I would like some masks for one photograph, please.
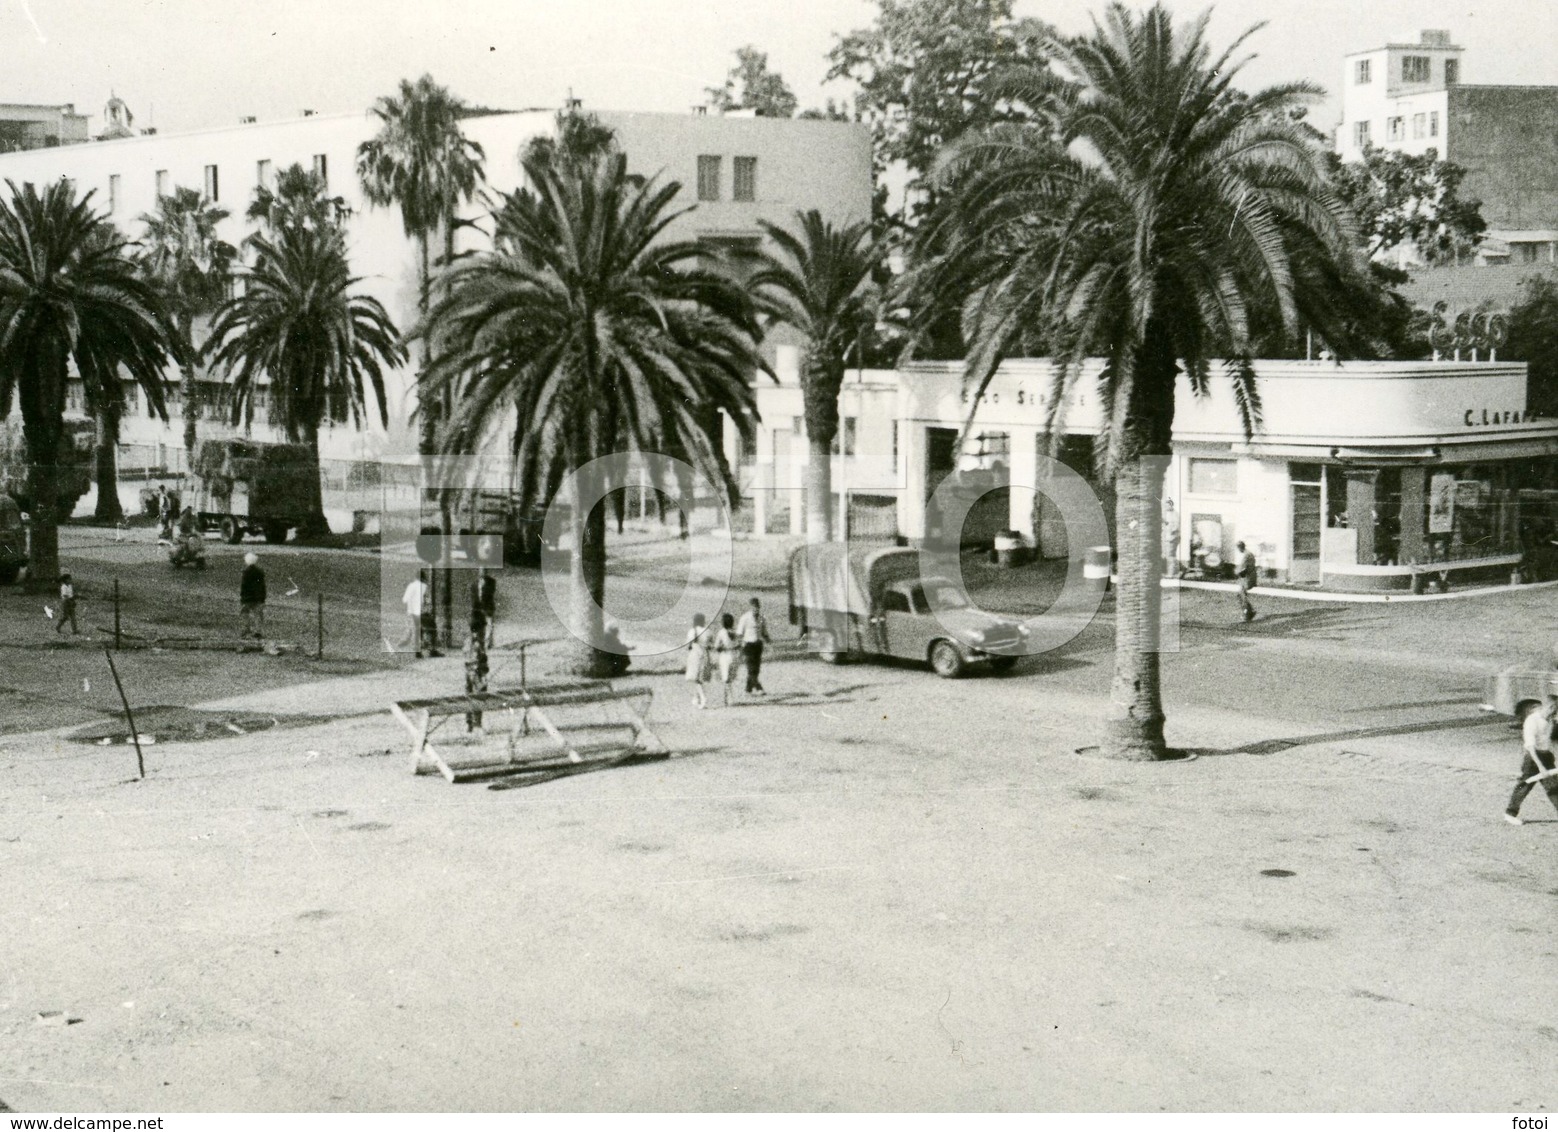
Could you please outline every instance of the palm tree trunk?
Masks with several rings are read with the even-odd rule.
[[[833,506],[831,479],[831,459],[833,446],[831,440],[808,434],[809,457],[804,476],[807,542],[813,544],[831,541]]]
[[[323,509],[321,465],[319,450],[319,429],[317,424],[309,423],[304,426],[304,440],[308,448],[310,464],[309,471],[310,498],[309,511],[298,531],[300,537],[316,537],[329,534],[330,530]]]
[[[24,416],[23,433],[28,452],[28,489],[31,500],[27,589],[31,592],[50,592],[57,584],[59,572],[58,507],[58,445],[61,429],[59,421],[28,421]],[[61,373],[60,384],[65,384]]]
[[[193,360],[187,360],[182,368],[181,399],[184,425],[183,434],[187,469],[194,468],[194,451],[197,440],[198,393],[197,372]],[[184,347],[192,354],[194,349],[192,339],[193,319],[187,314],[180,317],[178,327]]]
[[[571,603],[569,628],[572,635],[570,669],[576,675],[598,678],[610,675],[610,657],[595,646],[605,638],[601,602],[604,592],[605,511],[599,500],[594,508],[587,506],[588,491],[582,475],[574,475],[570,517],[572,544],[570,560]],[[575,468],[584,462],[583,456],[576,453],[572,458]]]
[[[1175,386],[1178,370],[1171,333],[1155,319],[1149,321],[1137,358],[1120,448],[1122,461],[1115,479],[1115,538],[1117,565],[1115,662],[1110,704],[1103,724],[1102,749],[1106,756],[1134,760],[1164,759],[1169,755],[1164,735],[1165,717],[1160,688],[1161,545],[1163,475],[1172,446]]]
[[[1150,760],[1165,758],[1164,715],[1161,696],[1158,643],[1161,605],[1159,540],[1162,480],[1161,465],[1151,460],[1134,460],[1117,475],[1115,504],[1118,558],[1117,565],[1115,659],[1110,701],[1103,725],[1102,753],[1119,759]]]
[[[97,522],[118,524],[123,518],[123,512],[118,495],[117,466],[117,448],[119,433],[118,414],[116,410],[106,409],[98,415],[96,443],[96,468],[97,498],[93,516]]]

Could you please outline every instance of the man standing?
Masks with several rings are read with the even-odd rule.
[[[258,565],[258,556],[253,551],[244,555],[245,566],[240,579],[240,603],[243,622],[242,637],[263,640],[263,613],[267,595],[265,571]]]
[[[1505,820],[1514,826],[1524,824],[1518,814],[1523,802],[1535,785],[1535,780],[1541,782],[1551,802],[1558,809],[1558,774],[1553,773],[1552,735],[1554,718],[1558,711],[1558,701],[1550,694],[1544,698],[1542,705],[1529,712],[1523,724],[1523,759],[1519,775],[1504,815]]]
[[[424,617],[432,611],[429,590],[420,571],[408,584],[403,594],[403,604],[408,621],[408,634],[406,640],[413,647],[416,658],[421,658],[424,653],[424,638],[423,631]]]
[[[489,649],[493,647],[495,640],[496,595],[497,583],[487,567],[482,567],[471,583],[471,622],[474,626],[479,613],[484,627],[484,646]]]
[[[1244,621],[1248,622],[1256,618],[1256,612],[1249,599],[1249,592],[1258,582],[1258,569],[1254,554],[1248,550],[1244,541],[1238,541],[1236,547],[1239,555],[1237,568],[1238,596],[1242,606]]]
[[[760,680],[760,674],[764,644],[770,640],[769,632],[761,610],[759,598],[751,597],[748,609],[738,622],[736,632],[741,645],[746,675],[745,691],[750,694],[766,694]]]

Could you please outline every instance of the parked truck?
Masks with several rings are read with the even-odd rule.
[[[977,609],[963,590],[917,549],[896,547],[872,548],[830,543],[800,547],[791,557],[789,576],[789,617],[824,661],[837,664],[854,657],[883,656],[928,662],[940,677],[955,678],[974,666],[985,666],[996,672],[1009,670],[1021,656],[1028,629],[1019,622]]]
[[[193,480],[185,502],[194,509],[202,530],[218,532],[227,543],[238,543],[246,533],[262,533],[268,542],[279,543],[304,522],[314,502],[318,469],[307,445],[258,442],[240,438],[203,439],[197,443],[193,465]]]

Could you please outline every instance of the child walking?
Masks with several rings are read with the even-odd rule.
[[[76,617],[77,601],[70,573],[61,573],[60,578],[59,594],[60,607],[55,629],[57,633],[62,631],[68,619],[73,635],[80,635]]]
[[[692,625],[687,634],[687,657],[685,679],[694,684],[693,702],[698,709],[707,708],[705,684],[709,674],[709,658],[708,631],[705,617],[701,612],[693,615]]]
[[[721,616],[721,627],[716,633],[713,646],[717,661],[718,672],[722,687],[723,704],[728,707],[730,703],[732,685],[735,678],[737,658],[740,648],[735,631],[735,620],[732,614],[724,612]]]

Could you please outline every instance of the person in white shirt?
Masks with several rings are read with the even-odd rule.
[[[421,658],[424,653],[423,626],[424,614],[429,608],[428,589],[419,572],[408,584],[403,594],[403,603],[408,621],[408,631],[406,642],[414,647],[415,656]]]
[[[760,680],[760,674],[764,644],[770,640],[766,619],[762,616],[759,598],[752,597],[749,602],[749,608],[742,616],[736,626],[737,637],[740,642],[746,673],[745,691],[749,694],[766,694]]]
[[[1558,700],[1549,693],[1540,706],[1529,712],[1523,723],[1523,759],[1519,775],[1504,815],[1506,821],[1514,825],[1525,824],[1518,815],[1522,804],[1537,782],[1541,782],[1551,802],[1558,809],[1558,774],[1553,773],[1552,735],[1554,718],[1558,713]]]

